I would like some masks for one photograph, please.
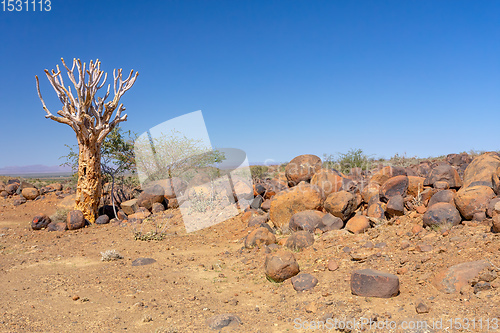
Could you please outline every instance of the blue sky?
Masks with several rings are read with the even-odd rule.
[[[55,68],[63,56],[68,62],[76,57],[86,62],[99,57],[103,69],[111,74],[113,68],[134,69],[141,73],[135,85],[121,100],[127,108],[128,120],[121,127],[140,133],[164,121],[201,109],[213,146],[244,149],[252,163],[268,160],[287,161],[297,155],[346,152],[351,148],[360,148],[370,155],[389,157],[397,153],[424,157],[471,150],[498,150],[500,134],[495,126],[500,109],[500,1],[212,1],[88,1],[52,1],[51,12],[0,12],[0,113],[0,166],[41,164],[56,165],[67,151],[64,144],[77,144],[71,127],[46,119],[36,92],[34,75],[39,75],[45,101],[54,114],[61,107],[42,70]]]

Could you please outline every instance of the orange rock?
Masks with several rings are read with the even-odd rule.
[[[294,186],[298,185],[302,181],[310,181],[314,174],[318,172],[321,169],[322,163],[321,159],[317,156],[308,154],[298,156],[293,159],[286,165],[285,170],[285,175],[288,182],[289,186]]]
[[[317,210],[321,204],[321,194],[316,188],[306,183],[301,183],[299,185],[276,194],[271,201],[270,212],[270,219],[276,228],[280,229],[285,225],[289,223],[291,217],[298,212],[308,210]]]
[[[311,180],[311,185],[315,185],[319,188],[324,200],[330,193],[341,191],[343,188],[343,179],[338,174],[331,170],[325,169],[321,169],[320,171],[316,172],[313,176]]]
[[[345,227],[345,229],[355,234],[361,233],[369,229],[370,227],[370,221],[367,217],[362,215],[358,215],[350,219],[347,223]]]
[[[455,199],[455,203],[462,216],[467,220],[471,220],[476,212],[485,212],[488,206],[490,200],[495,197],[495,194],[491,187],[485,186],[470,186],[472,187],[462,188],[456,193]]]
[[[424,188],[424,183],[425,179],[424,177],[408,176],[408,182],[409,180],[408,187],[408,194],[413,196],[415,197],[419,194],[417,193],[422,193]]]
[[[464,173],[463,182],[463,187],[465,188],[470,187],[476,185],[481,185],[488,186],[492,188],[496,185],[493,183],[499,184],[499,180],[500,156],[495,152],[488,152],[474,158],[472,162],[468,165]]]
[[[378,183],[379,185],[383,185],[387,180],[395,176],[402,175],[407,175],[406,171],[403,167],[398,167],[386,166],[380,170],[375,174],[374,174],[370,180],[370,183]]]
[[[372,197],[377,196],[378,198],[380,190],[380,186],[378,183],[374,182],[373,183],[369,183],[368,185],[364,187],[361,193],[362,197],[364,202],[369,203]]]
[[[345,221],[350,218],[356,209],[356,197],[352,193],[345,191],[341,191],[332,193],[327,197],[324,203],[325,210],[333,215],[338,217]]]

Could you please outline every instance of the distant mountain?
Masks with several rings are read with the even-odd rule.
[[[48,173],[46,174],[63,173],[67,173],[72,171],[70,167],[64,166],[57,166],[35,165],[28,166],[7,166],[0,169],[0,175],[11,175],[34,174],[43,174]]]

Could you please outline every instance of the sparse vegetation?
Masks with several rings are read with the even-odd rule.
[[[108,250],[104,252],[101,252],[101,261],[113,261],[121,259],[123,259],[123,256],[115,250]]]
[[[374,159],[365,154],[362,149],[351,149],[346,153],[337,153],[337,157],[331,154],[323,154],[323,167],[329,169],[334,169],[339,171],[345,174],[348,174],[352,168],[358,167],[364,170],[370,169],[371,163]]]

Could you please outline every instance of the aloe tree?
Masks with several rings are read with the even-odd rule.
[[[114,96],[112,100],[105,102],[110,94],[110,84],[108,84],[107,91],[103,97],[96,97],[97,92],[106,84],[107,74],[100,70],[100,60],[90,61],[88,68],[78,59],[74,59],[71,69],[66,64],[63,58],[60,59],[75,90],[74,94],[70,86],[65,87],[61,71],[56,64],[56,70],[50,71],[46,69],[44,72],[62,104],[62,109],[57,112],[57,117],[49,111],[41,95],[38,76],[36,76],[37,91],[47,118],[69,126],[75,131],[79,148],[78,165],[78,180],[76,196],[76,209],[80,210],[89,221],[94,222],[102,190],[101,155],[101,146],[107,135],[120,123],[127,120],[127,115],[122,113],[126,108],[119,102],[124,93],[132,87],[138,76],[138,72],[131,70],[129,76],[124,80],[122,76],[122,69],[113,70],[114,80],[113,84]]]

